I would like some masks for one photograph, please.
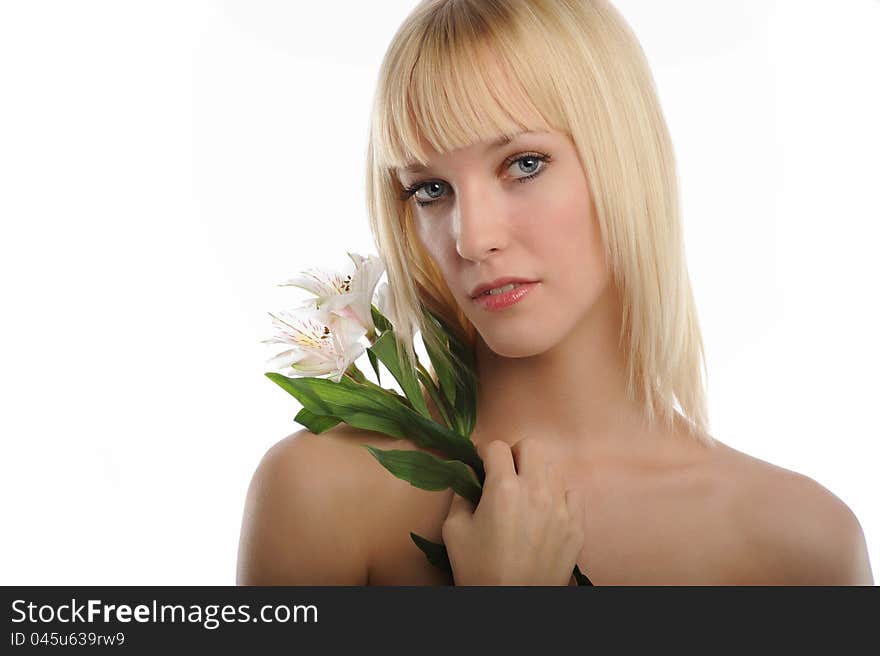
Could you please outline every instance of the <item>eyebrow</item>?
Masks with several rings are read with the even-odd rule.
[[[492,142],[484,149],[484,153],[487,153],[510,143],[516,138],[521,135],[530,132],[525,130],[508,135],[504,135]],[[417,163],[406,167],[397,169],[397,173],[415,173],[424,171],[430,168]]]

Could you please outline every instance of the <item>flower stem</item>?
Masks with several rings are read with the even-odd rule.
[[[447,403],[444,395],[440,393],[433,381],[429,373],[423,365],[417,361],[418,371],[423,375],[423,383],[436,407],[441,415],[447,428],[454,430],[447,411]]]
[[[346,371],[344,375],[352,379],[357,383],[381,392],[411,407],[409,400],[392,389],[383,388],[372,381],[368,378],[353,364]]]
[[[353,363],[351,363],[344,373],[344,375],[359,383],[363,383],[366,379],[364,373]]]

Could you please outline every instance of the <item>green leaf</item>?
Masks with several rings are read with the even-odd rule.
[[[347,374],[351,376],[351,378],[357,382],[362,383],[366,381],[366,377],[353,362],[346,371]]]
[[[371,316],[376,329],[380,332],[384,332],[393,328],[390,322],[373,303],[371,305]]]
[[[456,372],[441,371],[443,367],[438,370],[435,364],[441,386],[445,385],[444,394],[451,400],[454,407],[454,430],[458,433],[469,437],[473,430],[476,420],[476,411],[478,388],[478,380],[473,349],[464,345],[442,319],[422,304],[422,310],[435,331],[439,331],[443,336],[449,349],[450,353],[454,354],[461,364],[461,368]],[[453,379],[454,393],[449,393],[448,388],[450,375]]]
[[[414,409],[425,417],[432,418],[418,383],[416,372],[408,367],[402,367],[398,357],[393,330],[386,330],[374,344],[366,349],[372,351],[385,366],[400,385],[403,392],[412,404]]]
[[[422,365],[419,365],[418,374],[419,379],[433,401],[439,412],[446,426],[452,428],[453,424],[450,418],[450,410],[444,396],[438,391],[434,382],[431,378],[429,374]]]
[[[367,354],[370,362],[376,375],[377,384],[381,385],[380,370],[378,364],[378,360],[375,354],[372,350],[367,349]]]
[[[424,538],[410,531],[411,539],[425,554],[430,563],[446,573],[452,578],[453,574],[451,565],[445,545],[441,543],[435,543]]]
[[[388,450],[378,449],[369,445],[362,445],[387,469],[397,477],[420,489],[435,491],[451,488],[461,496],[467,499],[476,506],[481,496],[482,488],[466,465],[458,460],[441,460],[429,453],[417,450]]]
[[[480,481],[484,480],[485,474],[482,462],[471,440],[420,414],[406,405],[400,397],[372,384],[360,384],[343,375],[339,383],[329,379],[309,377],[290,378],[276,372],[265,372],[266,376],[295,398],[311,413],[322,416],[337,417],[353,427],[379,432],[397,438],[409,439],[417,445],[438,451],[447,457],[459,460],[471,466]]]
[[[340,423],[342,420],[337,417],[317,415],[303,407],[293,419],[306,428],[315,435],[318,435]]]
[[[447,366],[444,361],[439,355],[436,348],[432,345],[431,341],[423,338],[423,342],[435,373],[436,372],[441,391],[450,404],[454,404],[456,394],[455,377],[451,367]],[[437,324],[436,319],[434,323],[438,336],[442,339],[448,350],[448,338],[438,322]]]

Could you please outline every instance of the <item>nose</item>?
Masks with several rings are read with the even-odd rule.
[[[462,258],[474,261],[485,259],[491,252],[506,248],[509,237],[503,203],[490,187],[475,181],[468,184],[462,183],[456,196],[455,214],[453,221],[456,233],[456,250]]]

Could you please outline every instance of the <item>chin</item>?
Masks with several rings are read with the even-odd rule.
[[[501,331],[495,329],[488,332],[478,331],[480,338],[489,350],[500,357],[513,358],[523,358],[538,355],[548,350],[553,344],[546,333],[541,335],[532,335],[520,330],[503,331],[506,333],[501,335]]]

